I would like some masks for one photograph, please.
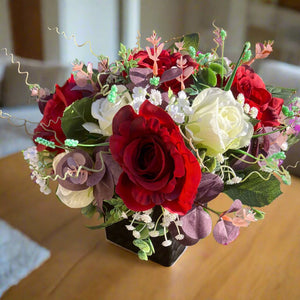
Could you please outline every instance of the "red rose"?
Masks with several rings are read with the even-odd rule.
[[[52,96],[47,102],[43,111],[43,117],[36,129],[34,131],[34,141],[37,137],[41,137],[50,141],[55,142],[56,146],[62,144],[66,138],[62,130],[61,125],[61,118],[66,107],[70,105],[75,101],[84,97],[82,91],[72,90],[76,85],[72,74],[71,77],[67,81],[62,87],[56,85],[55,92]],[[46,150],[46,147],[41,144],[37,144],[38,151]],[[55,150],[51,148],[47,148],[50,152]]]
[[[263,126],[277,126],[281,124],[278,121],[281,110],[284,100],[280,98],[273,98],[270,92],[267,91],[264,83],[260,76],[257,75],[250,66],[242,65],[238,69],[231,88],[234,96],[237,97],[239,93],[243,94],[245,98],[245,103],[249,104],[251,108],[252,107],[256,107],[258,111],[257,119],[261,121],[255,126],[255,130]]]
[[[131,106],[125,106],[118,111],[113,120],[113,134],[110,138],[110,146],[111,152],[114,158],[120,165],[123,170],[116,187],[117,194],[121,197],[128,208],[137,211],[143,211],[151,208],[157,205],[161,205],[170,211],[182,215],[191,209],[201,177],[201,171],[198,161],[186,146],[178,128],[169,115],[162,109],[153,105],[147,99],[141,106],[138,114],[135,113]]]
[[[158,69],[158,77],[161,77],[165,71],[177,66],[177,62],[183,54],[176,52],[170,55],[170,52],[166,50],[162,50],[161,54],[159,56],[159,60],[157,61]],[[154,64],[153,60],[149,58],[147,51],[141,50],[133,56],[133,59],[139,59],[138,64],[139,67],[153,69],[153,64]],[[160,87],[163,91],[168,91],[170,87],[176,95],[181,89],[181,83],[176,79],[171,80],[161,84]],[[191,67],[194,69],[198,68],[198,64],[188,55],[184,55],[182,60],[186,60],[184,69]],[[192,82],[191,76],[184,81],[186,87],[188,87]],[[151,50],[153,54],[153,47]]]

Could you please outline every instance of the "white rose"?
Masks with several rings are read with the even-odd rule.
[[[243,111],[242,105],[237,101],[235,99],[230,91],[224,91],[218,88],[209,88],[202,91],[194,100],[192,105],[193,113],[189,118],[186,126],[186,130],[188,137],[192,138],[194,144],[207,149],[207,154],[211,156],[216,156],[223,153],[229,149],[236,149],[244,147],[248,145],[253,134],[253,127],[248,116]]]
[[[76,191],[72,191],[65,188],[58,184],[58,188],[57,189],[56,194],[61,201],[62,202],[66,205],[71,208],[80,208],[88,206],[94,199],[93,190],[92,186],[84,190]],[[67,153],[66,152],[58,154],[54,159],[53,162],[53,168],[56,173],[56,167],[58,163]]]
[[[117,85],[118,90],[117,93],[122,95],[117,97],[115,103],[109,102],[107,98],[103,98],[99,99],[92,103],[91,113],[94,118],[98,120],[99,126],[97,124],[89,122],[83,124],[83,127],[87,130],[92,133],[98,133],[103,135],[108,136],[112,135],[112,121],[114,117],[118,110],[124,106],[132,103],[132,99],[129,93],[124,91],[128,90],[122,85]]]

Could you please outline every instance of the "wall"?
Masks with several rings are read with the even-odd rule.
[[[200,47],[202,51],[208,51],[215,46],[213,39],[213,20],[218,27],[224,28],[227,32],[227,38],[225,44],[225,56],[229,57],[233,60],[237,60],[245,42],[249,40],[252,44],[253,51],[256,42],[263,42],[266,40],[275,40],[274,49],[271,58],[295,64],[300,65],[300,15],[299,11],[287,9],[279,6],[274,3],[262,3],[264,1],[244,0],[163,0],[141,0],[141,22],[142,46],[146,45],[145,38],[149,36],[154,28],[164,40],[187,33],[200,32]],[[277,2],[275,1],[265,1],[266,2]]]
[[[150,35],[152,29],[155,29],[159,35],[165,39],[189,33],[196,32],[200,32],[200,46],[203,51],[208,51],[215,46],[213,42],[213,28],[212,24],[214,20],[217,26],[222,27],[228,32],[228,45],[226,49],[228,55],[238,56],[241,51],[245,34],[245,19],[246,5],[247,1],[243,0],[223,0],[225,1],[213,0],[208,1],[204,0],[164,0],[166,1],[155,0],[149,1],[141,0],[141,30],[144,38]],[[229,47],[232,43],[236,47]],[[142,45],[146,44],[143,41]]]
[[[0,49],[6,47],[9,51],[12,47],[11,34],[9,23],[10,24],[9,16],[8,11],[8,0],[0,0]]]

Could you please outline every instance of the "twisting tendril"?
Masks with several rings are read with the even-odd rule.
[[[81,44],[78,44],[76,38],[75,34],[72,34],[69,36],[63,31],[60,32],[58,27],[53,27],[55,28],[48,27],[48,30],[53,31],[51,30],[55,30],[55,31],[58,35],[62,35],[65,39],[73,41],[76,47],[82,47],[88,44],[89,46],[90,53],[94,56],[98,58],[101,56],[99,55],[97,55],[92,49],[91,42],[89,41],[87,41]]]
[[[39,122],[34,122],[24,119],[15,117],[9,114],[4,112],[0,109],[0,118],[3,119],[7,120],[7,122],[11,125],[15,127],[24,127],[24,129],[27,135],[32,136],[33,136],[33,133],[30,133],[28,128],[28,124],[37,125],[38,123]],[[16,124],[18,123],[13,122],[13,120],[19,121],[23,121],[22,122],[21,124]]]
[[[21,63],[19,61],[15,60],[14,55],[12,53],[8,53],[8,52],[7,48],[1,48],[0,50],[5,52],[6,57],[7,56],[11,56],[11,60],[10,58],[12,64],[16,64],[18,65],[17,70],[18,74],[22,75],[25,74],[25,84],[31,89],[36,88],[40,88],[40,86],[38,84],[34,83],[29,83],[28,80],[29,76],[29,72],[25,71],[21,71]]]

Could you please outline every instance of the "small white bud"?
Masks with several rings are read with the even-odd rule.
[[[134,230],[132,233],[135,238],[139,239],[141,236],[139,231]]]
[[[167,247],[171,245],[172,243],[172,241],[170,240],[166,240],[162,242],[162,246]]]

